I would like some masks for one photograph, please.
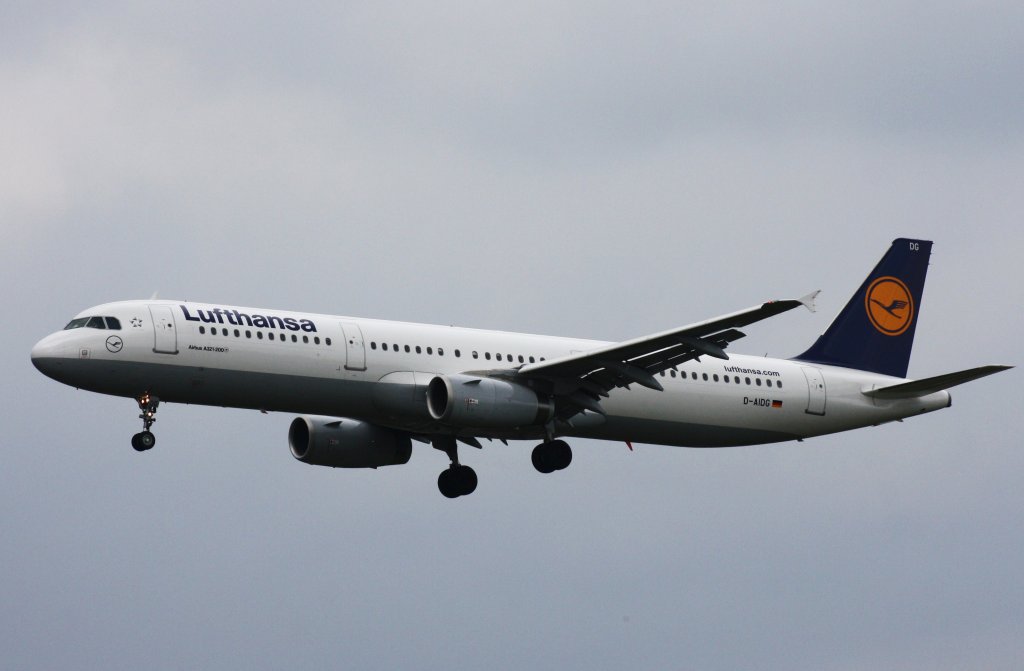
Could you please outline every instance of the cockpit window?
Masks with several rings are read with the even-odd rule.
[[[77,318],[68,323],[64,330],[68,330],[80,328],[90,328],[101,329],[120,330],[121,326],[119,320],[113,317],[103,317],[96,316],[92,317],[87,317]]]

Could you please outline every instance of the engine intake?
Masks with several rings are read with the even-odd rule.
[[[301,416],[294,419],[289,428],[288,437],[289,446],[293,456],[304,463],[339,468],[376,468],[382,466],[406,464],[411,457],[411,440],[407,434],[356,420],[309,416]]]
[[[549,401],[543,400],[533,391],[521,385],[496,379],[464,375],[435,376],[429,383],[427,391],[427,408],[432,418],[443,423],[460,427],[509,428],[546,423],[554,414],[554,405]]]

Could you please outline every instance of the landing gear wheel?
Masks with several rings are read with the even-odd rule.
[[[452,499],[460,496],[460,493],[456,474],[454,468],[448,468],[439,474],[437,483],[439,491],[447,498]]]
[[[134,435],[132,438],[132,445],[135,450],[141,452],[151,449],[155,444],[155,437],[153,433],[149,431],[144,431]]]
[[[438,488],[443,495],[448,498],[455,498],[473,493],[477,487],[478,479],[474,470],[468,466],[454,464],[440,473],[438,477]]]
[[[572,460],[572,452],[570,447],[564,440],[554,440],[542,443],[535,447],[531,455],[534,467],[541,473],[550,473],[568,467]]]
[[[450,436],[437,436],[432,441],[433,447],[446,453],[451,461],[450,466],[439,474],[437,482],[439,491],[447,498],[455,498],[473,493],[477,487],[478,479],[474,470],[470,467],[459,463],[456,438]]]
[[[457,475],[456,478],[459,485],[459,491],[460,495],[468,495],[474,492],[478,483],[478,478],[473,468],[461,464],[456,470]]]
[[[570,447],[565,441],[557,440],[551,443],[556,470],[563,470],[571,464],[572,458],[572,452]]]
[[[548,443],[542,443],[534,448],[531,455],[531,459],[534,466],[537,471],[547,474],[556,470],[555,466],[551,457],[550,451],[547,447]]]

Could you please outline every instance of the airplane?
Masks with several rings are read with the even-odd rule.
[[[948,388],[1011,368],[995,364],[917,380],[906,378],[932,245],[930,241],[898,238],[826,331],[803,353],[789,360],[728,354],[726,348],[746,335],[740,329],[803,305],[813,311],[817,291],[800,299],[770,301],[716,318],[617,343],[433,325],[155,299],[107,303],[79,312],[64,329],[43,338],[31,350],[31,361],[44,375],[79,389],[135,399],[144,428],[131,439],[140,453],[154,447],[153,425],[160,403],[196,404],[295,413],[287,435],[291,454],[303,463],[340,468],[371,468],[408,463],[414,440],[445,452],[451,463],[438,477],[438,489],[448,499],[473,493],[479,483],[474,469],[459,460],[458,445],[482,447],[481,440],[539,440],[531,455],[535,469],[546,474],[566,468],[573,459],[568,437],[690,447],[723,447],[792,441],[895,421],[951,406]]]

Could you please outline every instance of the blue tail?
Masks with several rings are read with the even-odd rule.
[[[900,238],[896,240],[840,314],[813,346],[795,359],[801,361],[845,367],[905,378],[908,368],[932,245],[931,241]]]

